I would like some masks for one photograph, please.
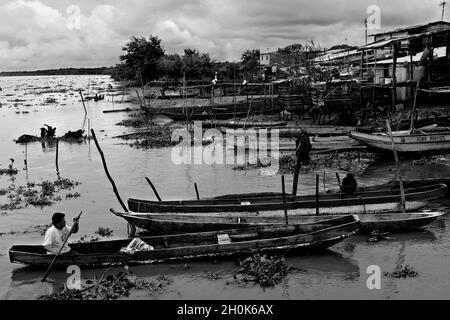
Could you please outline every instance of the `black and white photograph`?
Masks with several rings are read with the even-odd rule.
[[[450,138],[450,2],[439,0],[247,0],[0,0],[0,300],[64,301],[87,300],[117,300],[176,301],[165,313],[178,319],[277,316],[281,309],[269,301],[402,300],[450,300]]]

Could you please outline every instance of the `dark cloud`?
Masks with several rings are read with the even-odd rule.
[[[184,48],[195,48],[208,53],[217,60],[238,60],[244,50],[254,48],[273,50],[286,45],[313,40],[324,47],[344,43],[358,45],[364,42],[364,19],[368,16],[367,8],[373,4],[381,9],[381,29],[385,30],[439,20],[441,12],[438,0],[250,0],[246,1],[232,0],[94,0],[1,0],[0,5],[2,16],[0,23],[0,69],[32,69],[55,66],[88,66],[111,65],[117,63],[122,47],[132,35],[143,36],[157,35],[162,39],[164,48],[169,52],[182,53]],[[77,5],[81,12],[81,29],[68,28],[69,17],[68,7]]]

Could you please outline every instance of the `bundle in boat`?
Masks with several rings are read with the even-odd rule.
[[[56,261],[54,267],[64,268],[70,265],[87,266],[96,266],[116,264],[133,264],[170,261],[175,260],[197,259],[242,256],[258,253],[304,254],[323,250],[337,243],[358,232],[359,226],[358,216],[349,215],[344,217],[325,220],[315,224],[291,226],[258,227],[186,234],[143,237],[139,239],[154,249],[129,253],[119,252],[123,247],[127,247],[132,240],[128,239],[70,244],[71,249],[79,253],[72,255],[60,255]],[[40,268],[47,268],[55,256],[46,253],[45,249],[39,245],[15,245],[9,251],[9,258],[12,263],[19,263]]]
[[[282,194],[254,193],[252,194],[228,195],[219,197],[199,200],[159,201],[144,200],[131,198],[127,200],[130,211],[141,213],[206,213],[211,214],[229,212],[256,212],[261,216],[284,215],[278,212],[284,209]],[[398,212],[401,199],[400,190],[396,188],[366,191],[348,195],[341,193],[319,194],[319,205],[321,214],[350,214],[367,213]],[[424,206],[430,200],[436,199],[445,195],[446,189],[446,184],[435,184],[405,189],[406,211],[414,211]],[[286,195],[286,208],[292,215],[315,215],[317,203],[315,195],[300,196]]]

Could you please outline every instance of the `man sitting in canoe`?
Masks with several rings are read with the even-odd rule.
[[[77,233],[79,229],[78,217],[73,219],[74,224],[73,227],[66,226],[65,213],[53,213],[52,220],[52,226],[46,231],[44,240],[43,245],[46,250],[48,254],[58,254],[61,249],[63,244],[70,233]],[[77,254],[71,250],[71,249],[66,242],[60,254]]]

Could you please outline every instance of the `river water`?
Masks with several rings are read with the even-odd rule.
[[[127,103],[119,89],[114,97],[107,95],[104,101],[86,103],[87,119],[78,92],[80,88],[90,92],[118,85],[106,76],[62,76],[58,77],[0,77],[0,168],[7,168],[12,157],[19,173],[12,182],[8,176],[0,176],[0,189],[14,183],[17,187],[32,182],[57,179],[55,164],[56,145],[28,143],[26,152],[28,167],[24,167],[25,147],[12,141],[24,134],[38,135],[42,126],[46,124],[56,127],[58,136],[70,130],[93,127],[105,155],[109,170],[123,199],[134,197],[155,199],[144,177],[150,177],[163,199],[195,199],[194,181],[198,184],[201,197],[235,193],[281,191],[280,176],[261,175],[259,170],[237,171],[230,165],[177,165],[171,162],[171,148],[143,150],[130,147],[114,136],[129,132],[127,128],[115,125],[126,117],[126,113],[113,113],[103,114],[102,110],[132,108],[137,106]],[[333,247],[325,254],[301,257],[288,257],[287,262],[295,268],[280,285],[267,289],[251,285],[243,286],[233,281],[237,266],[235,261],[216,261],[160,264],[130,267],[135,274],[150,281],[163,274],[171,279],[171,284],[159,296],[151,296],[145,292],[134,292],[132,297],[138,299],[383,299],[450,299],[450,266],[449,218],[445,216],[423,230],[402,235],[392,235],[393,239],[370,244],[365,236],[355,236]],[[34,299],[39,295],[62,287],[69,275],[61,271],[51,272],[49,283],[41,284],[42,271],[30,271],[17,264],[10,264],[7,250],[14,244],[40,244],[43,238],[40,233],[22,233],[31,226],[50,224],[52,212],[65,211],[69,222],[79,211],[83,211],[79,232],[70,239],[76,240],[85,235],[94,235],[100,226],[114,230],[112,239],[126,237],[126,223],[109,212],[109,208],[121,209],[104,172],[100,157],[93,142],[59,143],[59,176],[81,182],[76,189],[82,196],[78,198],[60,201],[51,207],[40,209],[33,206],[0,214],[0,276],[0,299]],[[378,265],[383,273],[394,271],[397,264],[409,264],[419,273],[416,278],[398,279],[381,276],[381,290],[369,290],[366,286],[368,265]],[[386,182],[394,176],[388,169],[390,160],[380,159],[357,179],[361,185]],[[402,164],[402,174],[409,178],[418,178],[450,176],[449,167],[443,165],[414,167],[409,161]],[[299,194],[314,193],[315,173],[309,173],[300,176]],[[82,270],[82,278],[100,277],[105,269]],[[336,188],[335,172],[326,172],[325,188]],[[446,199],[433,202],[430,208],[445,210],[449,207]],[[57,103],[45,103],[48,98],[55,98]],[[122,268],[113,268],[109,273],[116,273]],[[287,186],[292,182],[291,177],[286,177]],[[0,205],[8,200],[0,196]]]

